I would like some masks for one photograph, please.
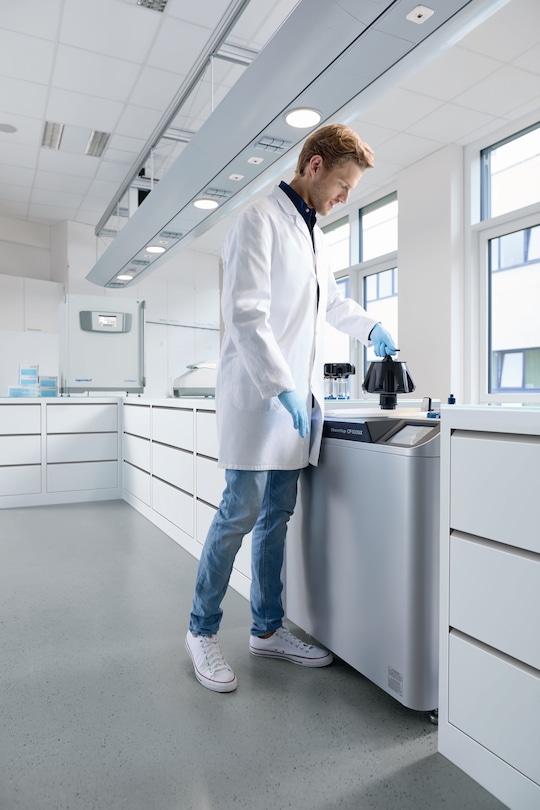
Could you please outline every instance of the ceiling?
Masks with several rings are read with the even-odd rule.
[[[296,0],[213,0],[208,4],[169,0],[163,12],[140,6],[133,0],[28,0],[3,7],[0,30],[0,215],[50,225],[69,220],[96,227],[118,199],[126,206],[125,184],[144,167],[143,186],[152,174],[156,192],[164,178],[205,132],[220,140],[222,132],[212,128],[221,101],[234,98],[231,88],[245,84],[251,58],[262,49],[285,20],[281,34],[295,17]],[[432,49],[419,47],[396,70],[369,86],[369,92],[346,105],[332,120],[347,120],[376,151],[376,168],[367,172],[355,195],[371,196],[388,187],[399,170],[450,143],[465,145],[540,108],[540,3],[536,0],[472,0],[468,6],[469,32]],[[231,213],[225,210],[208,222],[204,235],[194,239],[190,247],[218,253]],[[279,171],[290,173],[294,158],[294,149],[244,193],[261,192]],[[62,123],[66,126],[59,151],[41,146],[45,121]],[[101,158],[83,154],[91,130],[111,133]],[[215,57],[210,68],[205,56],[219,44],[239,61]],[[183,134],[185,140],[174,141],[157,135],[167,127]],[[328,20],[321,19],[320,44],[327,46]],[[398,0],[403,9],[416,6],[415,0]],[[367,0],[373,7],[389,5],[382,0]],[[476,25],[475,8],[487,19]],[[259,133],[246,131],[247,142]],[[153,192],[142,206],[151,206]],[[226,33],[224,44],[215,38]]]

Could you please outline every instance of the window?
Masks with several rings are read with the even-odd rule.
[[[397,343],[398,337],[398,313],[397,266],[381,271],[364,275],[363,282],[363,289],[364,307],[370,316],[382,322]],[[367,347],[364,351],[364,374],[367,370],[368,364],[376,358],[372,347]]]
[[[486,220],[540,201],[540,122],[523,131],[482,150],[481,155],[482,187],[482,219]]]
[[[326,323],[325,340],[324,363],[340,363],[351,362],[350,351],[350,339],[348,335],[338,330],[328,323]],[[345,276],[336,280],[339,290],[345,297],[349,297],[350,293],[349,277]]]
[[[489,269],[489,352],[490,356],[489,393],[540,392],[540,224],[490,239],[488,243]]]
[[[348,217],[344,217],[329,225],[322,228],[324,234],[328,252],[331,269],[334,273],[350,266],[350,225]]]
[[[540,123],[537,123],[480,151],[481,173],[481,206],[482,222],[474,227],[478,234],[478,259],[481,309],[479,399],[488,402],[538,402],[540,390],[540,227]]]
[[[398,231],[397,227],[398,209],[397,195],[395,193],[361,209],[359,213],[360,221],[360,261],[364,262],[381,256],[396,251],[398,246]]]

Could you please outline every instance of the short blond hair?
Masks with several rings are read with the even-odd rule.
[[[361,139],[357,133],[346,125],[336,123],[323,126],[309,135],[302,147],[296,166],[296,175],[302,175],[311,158],[316,155],[320,155],[323,159],[325,167],[331,170],[350,160],[354,161],[363,170],[374,166],[374,153],[371,147]]]

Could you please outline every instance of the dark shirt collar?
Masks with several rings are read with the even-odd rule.
[[[299,194],[286,183],[282,180],[279,185],[279,186],[287,195],[291,200],[305,221],[311,234],[316,223],[316,213],[314,208],[310,208]]]

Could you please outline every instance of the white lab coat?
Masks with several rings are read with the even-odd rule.
[[[329,267],[321,230],[315,226],[315,252],[306,222],[282,189],[275,187],[270,195],[250,205],[240,214],[226,239],[223,251],[222,313],[225,329],[218,369],[216,396],[220,467],[245,470],[298,469],[318,462],[322,434],[324,405],[324,359],[323,346],[325,321],[367,344],[369,333],[377,321],[369,317],[359,304],[341,295]],[[305,400],[312,427],[305,439],[294,429],[291,416],[277,399],[278,394],[294,388]]]

